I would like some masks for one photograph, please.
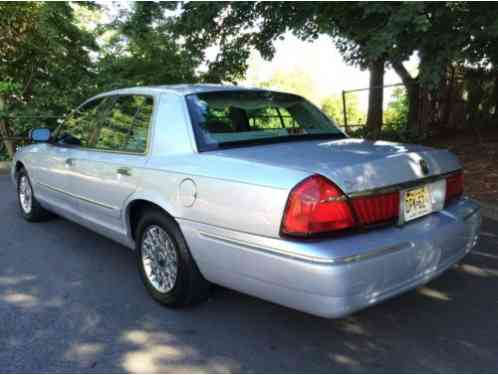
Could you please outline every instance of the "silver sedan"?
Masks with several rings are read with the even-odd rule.
[[[463,196],[463,177],[460,163],[451,152],[420,146],[349,138],[329,119],[308,101],[296,95],[271,91],[219,85],[178,85],[122,89],[102,94],[90,99],[69,115],[57,130],[33,129],[30,135],[33,143],[17,151],[12,169],[12,178],[17,187],[21,214],[29,221],[45,220],[56,214],[83,225],[136,251],[139,272],[146,287],[154,299],[167,306],[181,306],[204,300],[208,296],[211,284],[217,284],[296,309],[323,317],[341,317],[423,284],[445,271],[469,252],[476,243],[481,220],[478,204]]]

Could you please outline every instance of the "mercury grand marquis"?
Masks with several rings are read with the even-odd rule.
[[[135,250],[139,272],[147,290],[154,299],[167,306],[182,306],[201,301],[208,296],[211,284],[216,284],[315,315],[332,318],[341,317],[426,283],[460,261],[476,244],[481,220],[479,205],[464,196],[462,168],[456,157],[448,151],[414,145],[350,138],[310,102],[296,95],[274,91],[217,85],[175,85],[123,89],[105,93],[89,99],[67,117],[55,132],[41,127],[30,132],[32,143],[16,152],[11,174],[17,188],[20,210],[26,220],[35,222],[47,219],[56,214],[76,222]]]

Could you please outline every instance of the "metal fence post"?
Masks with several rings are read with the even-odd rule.
[[[346,93],[343,89],[342,94],[343,114],[344,124],[345,132],[348,133],[347,113],[346,104]]]

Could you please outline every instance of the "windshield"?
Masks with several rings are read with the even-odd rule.
[[[299,96],[268,91],[219,91],[190,95],[186,97],[199,151],[204,151],[255,144],[329,138],[344,138],[344,134],[320,111],[310,103]]]

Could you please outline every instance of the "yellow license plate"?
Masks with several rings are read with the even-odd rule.
[[[404,196],[404,221],[407,221],[415,219],[430,213],[432,212],[432,207],[430,193],[429,189],[427,185],[421,187],[405,191]]]

